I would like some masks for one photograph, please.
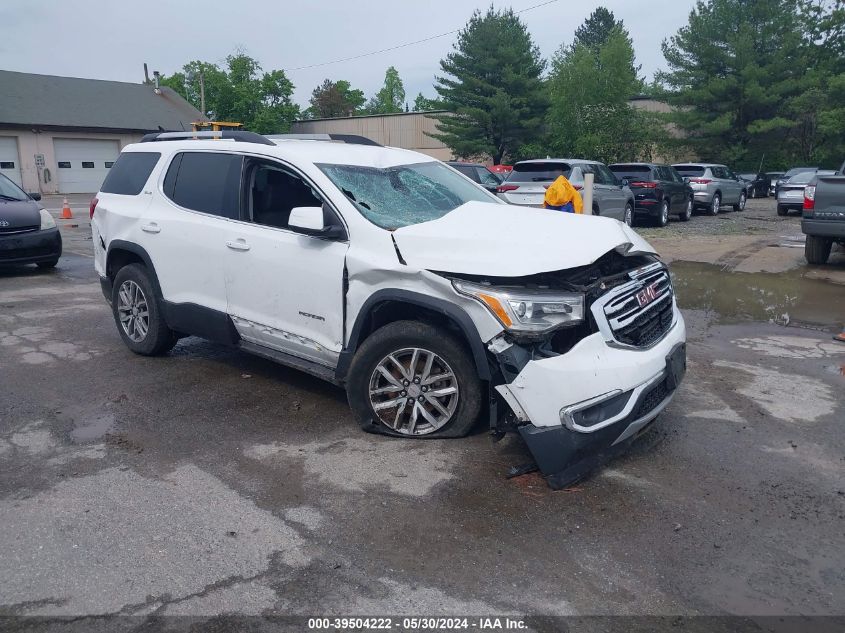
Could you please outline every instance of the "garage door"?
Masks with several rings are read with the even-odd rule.
[[[20,186],[22,185],[17,142],[17,137],[0,137],[0,173],[4,175]]]
[[[118,141],[109,140],[89,139],[54,139],[54,147],[58,170],[58,187],[60,193],[94,193],[98,191],[109,170],[119,153]]]

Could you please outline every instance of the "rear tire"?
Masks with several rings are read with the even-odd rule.
[[[628,202],[625,206],[624,210],[623,221],[628,227],[633,227],[634,221],[634,215],[632,203]]]
[[[130,264],[120,269],[114,279],[112,294],[112,311],[120,335],[127,347],[136,354],[147,356],[161,355],[172,349],[179,337],[167,326],[148,271],[145,267],[139,264]]]
[[[721,205],[721,197],[718,193],[714,195],[709,209],[709,213],[711,216],[715,216],[719,214]]]
[[[829,258],[833,242],[831,239],[818,236],[807,235],[805,243],[805,257],[808,263],[814,265],[822,265],[826,264]]]
[[[785,206],[778,205],[777,208],[777,215],[780,216],[787,216],[789,211],[788,207],[783,207]]]
[[[669,221],[669,211],[670,207],[668,199],[664,199],[661,204],[660,210],[660,214],[656,220],[657,226],[664,227],[668,225]]]
[[[364,431],[398,437],[417,438],[452,438],[466,436],[475,424],[481,408],[482,390],[474,362],[462,341],[447,331],[418,321],[397,321],[383,326],[366,339],[355,354],[348,373],[347,398],[357,420]],[[440,376],[445,378],[427,383],[427,377]],[[401,366],[395,364],[391,359],[395,359]]]

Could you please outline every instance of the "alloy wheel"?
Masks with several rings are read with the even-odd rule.
[[[633,211],[631,205],[627,204],[625,207],[624,216],[624,222],[628,227],[632,226],[633,220]]]
[[[444,359],[432,351],[420,348],[404,348],[388,354],[376,365],[369,382],[369,399],[371,407],[382,423],[395,432],[405,435],[418,436],[433,433],[447,424],[455,413],[459,400],[459,387],[455,373]]]
[[[661,206],[661,210],[660,225],[665,226],[669,223],[669,204],[665,199]]]
[[[692,199],[689,199],[686,206],[683,216],[685,220],[689,220],[692,216],[693,210],[693,203]]]
[[[126,280],[120,287],[118,294],[118,304],[117,309],[120,323],[126,335],[134,342],[140,342],[144,340],[149,330],[149,310],[146,298],[142,290],[138,284],[130,280]]]
[[[718,215],[721,205],[721,201],[719,196],[715,195],[712,200],[711,211],[711,215]]]

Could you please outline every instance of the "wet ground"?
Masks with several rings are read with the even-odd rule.
[[[535,474],[506,480],[507,468],[528,458],[517,437],[493,445],[483,431],[463,440],[408,442],[362,434],[353,421],[342,391],[291,369],[195,339],[185,339],[166,358],[138,358],[122,346],[92,270],[85,204],[80,200],[64,231],[66,252],[55,272],[18,269],[0,274],[0,613],[17,615],[289,613],[342,614],[841,614],[845,611],[845,375],[845,345],[830,340],[845,321],[845,286],[835,283],[845,268],[841,251],[829,268],[811,270],[801,263],[798,219],[776,219],[772,201],[752,201],[744,217],[705,218],[644,231],[668,258],[689,330],[689,372],[675,400],[629,453],[570,490],[554,492]],[[748,231],[721,232],[728,223],[748,223]]]

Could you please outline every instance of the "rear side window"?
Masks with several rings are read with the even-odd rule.
[[[705,167],[701,166],[693,165],[676,165],[675,168],[682,176],[691,177],[698,177],[703,176],[705,171]]]
[[[243,159],[241,155],[209,152],[184,152],[177,155],[172,162],[165,177],[164,186],[165,195],[180,206],[192,210],[232,219],[239,219],[240,185]]]
[[[123,195],[138,195],[143,188],[156,164],[161,156],[159,152],[127,152],[121,154],[112,166],[101,187],[101,192]],[[60,168],[70,167],[70,163],[59,163]]]
[[[509,182],[539,182],[554,181],[561,175],[568,177],[571,172],[571,166],[565,163],[549,162],[543,162],[541,163],[520,163],[516,164],[507,180]]]

